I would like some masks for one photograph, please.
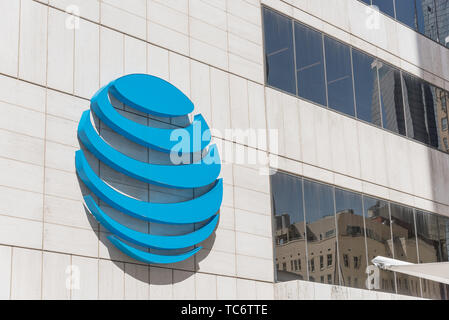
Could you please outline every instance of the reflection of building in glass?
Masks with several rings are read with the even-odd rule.
[[[434,96],[436,109],[436,113],[437,125],[439,128],[439,141],[440,149],[444,150],[449,152],[449,133],[448,122],[449,118],[448,114],[447,107],[449,96],[449,94],[443,90],[439,88],[435,88]]]
[[[449,45],[449,0],[422,0],[422,7],[424,18],[424,31],[426,35],[435,40],[446,46]]]
[[[437,11],[435,9],[435,5],[434,0],[423,0],[417,2],[417,5],[421,5],[424,18],[424,34],[434,40],[438,41],[439,37],[438,36],[437,15]],[[421,2],[421,4],[418,3]]]
[[[402,113],[403,109],[398,106],[402,106],[402,93],[400,76],[396,69],[388,67],[378,60],[377,65],[379,72],[379,79],[381,98],[380,100],[382,113],[383,127],[395,132],[401,132],[400,124],[403,122],[404,115]],[[378,108],[377,104],[372,108],[374,109]]]
[[[448,261],[449,218],[416,210],[407,207],[306,180],[279,172],[272,177],[273,200],[275,213],[275,256],[277,275],[277,281],[304,280],[364,289],[369,289],[436,299],[447,299],[449,295],[448,286],[407,275],[379,270],[377,282],[378,286],[373,288],[372,274],[367,274],[367,266],[373,265],[371,260],[377,256],[392,258],[413,263]],[[307,215],[303,214],[302,200],[303,196]],[[344,208],[335,213],[335,207]],[[305,195],[309,187],[309,198]],[[328,207],[329,202],[336,204]],[[285,210],[276,212],[280,207]],[[311,189],[315,191],[311,197]]]

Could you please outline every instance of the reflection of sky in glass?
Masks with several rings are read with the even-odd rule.
[[[296,85],[294,69],[293,38],[293,33],[291,19],[270,10],[264,9],[264,20],[265,42],[267,69],[266,67],[268,84],[273,86],[295,94],[296,92]]]
[[[279,216],[283,214],[289,214],[291,224],[305,220],[304,219],[303,211],[302,190],[301,179],[294,177],[290,175],[279,172],[272,176],[271,180],[273,193],[273,206],[275,215]]]
[[[352,210],[353,214],[363,216],[362,199],[361,195],[351,192],[339,189],[335,189],[335,196],[336,210],[337,214],[340,212],[347,210]]]
[[[304,197],[306,216],[306,220],[307,224],[313,223],[325,217],[329,216],[334,215],[334,208],[332,187],[317,183],[306,180],[304,180]]]
[[[349,46],[326,36],[324,38],[326,62],[326,69],[328,93],[328,101],[329,107],[349,115],[354,116],[355,111],[354,106],[353,86],[350,48]]]

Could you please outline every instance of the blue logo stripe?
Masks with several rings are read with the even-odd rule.
[[[90,111],[86,110],[83,114],[78,127],[78,136],[85,147],[101,161],[118,171],[133,178],[149,183],[151,183],[166,187],[183,188],[195,188],[209,185],[214,182],[220,173],[221,167],[218,151],[214,144],[210,147],[206,156],[198,162],[187,165],[159,165],[142,162],[129,157],[114,149],[100,137],[93,127],[90,118]]]
[[[182,134],[187,136],[190,140],[186,143],[190,148],[190,153],[195,153],[201,151],[209,145],[211,138],[209,127],[201,115],[196,115],[192,124],[187,127],[179,129],[165,129],[150,127],[139,124],[124,117],[118,113],[109,101],[108,92],[110,85],[108,85],[99,90],[95,96],[91,100],[91,108],[101,121],[116,132],[132,141],[149,148],[168,153],[180,142],[170,140],[172,134],[176,135],[176,130],[184,130]]]
[[[93,194],[84,196],[85,206],[102,226],[113,235],[107,237],[114,246],[129,256],[143,262],[152,263],[174,263],[185,260],[197,253],[201,248],[189,249],[210,237],[217,226],[219,219],[219,212],[223,196],[223,180],[218,178],[221,168],[221,162],[216,144],[211,146],[211,135],[209,127],[201,115],[196,115],[193,122],[184,128],[168,129],[149,127],[135,122],[121,115],[110,102],[112,98],[132,108],[148,114],[160,117],[187,117],[194,109],[193,103],[178,89],[169,83],[156,77],[143,74],[131,74],[113,81],[98,91],[91,100],[90,110],[83,113],[78,128],[78,137],[82,145],[97,159],[118,172],[135,179],[155,185],[178,189],[192,189],[210,186],[204,194],[192,200],[174,203],[160,203],[141,201],[124,194],[110,186],[95,173],[90,166],[83,151],[79,149],[75,155],[76,172],[79,178]],[[129,140],[148,148],[170,154],[172,165],[160,165],[139,161],[128,156],[117,150],[100,136],[91,121],[92,111],[103,123],[120,135]],[[118,211],[143,221],[153,222],[165,225],[191,225],[193,230],[194,223],[201,223],[201,228],[184,234],[160,235],[133,230],[110,217],[95,201],[93,195]],[[144,248],[162,250],[156,254],[148,252]],[[174,251],[180,249],[185,252],[180,254]],[[140,249],[133,247],[137,244]],[[195,160],[195,156],[202,159]]]
[[[219,220],[219,215],[215,215],[208,223],[198,230],[184,235],[168,236],[162,236],[149,234],[136,231],[126,227],[117,222],[104,213],[95,202],[91,196],[84,197],[86,205],[90,211],[95,217],[107,230],[123,239],[138,245],[150,248],[168,250],[187,248],[203,241],[209,237],[214,230]]]
[[[97,196],[102,200],[115,209],[139,219],[153,222],[169,224],[188,224],[200,222],[210,218],[218,212],[221,205],[223,194],[223,183],[222,179],[217,180],[215,184],[211,190],[205,194],[192,200],[175,203],[158,203],[146,202],[131,198],[118,192],[109,186],[98,177],[89,165],[82,150],[78,150],[75,156],[76,170],[80,178],[87,187]]]
[[[144,74],[131,74],[116,80],[111,83],[111,88],[112,92],[116,98],[127,105],[145,113],[163,117],[173,117],[189,115],[194,109],[193,104],[188,97],[184,95],[181,91],[171,84],[160,78]]]
[[[115,236],[112,235],[107,237],[117,248],[129,256],[137,260],[148,263],[164,264],[180,262],[189,258],[195,254],[202,249],[202,247],[198,247],[186,253],[178,255],[159,255],[146,252],[139,250],[128,245],[121,241]]]

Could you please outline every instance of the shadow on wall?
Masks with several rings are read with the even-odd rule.
[[[92,228],[95,232],[100,242],[99,249],[99,256],[111,261],[125,273],[140,281],[163,285],[182,281],[193,275],[195,271],[199,271],[199,263],[207,257],[215,241],[215,231],[204,241],[196,245],[187,248],[163,251],[139,246],[124,240],[124,242],[128,245],[145,252],[163,255],[179,255],[200,246],[204,248],[197,254],[181,262],[166,264],[147,264],[129,257],[114,246],[108,238],[110,234],[104,227],[100,225],[85,205],[85,213]],[[87,162],[94,172],[98,176],[108,185],[120,193],[140,201],[158,203],[176,203],[190,200],[205,194],[211,189],[213,185],[192,189],[173,189],[146,183],[129,177],[113,169],[100,161],[85,148],[83,144],[79,141],[82,150],[86,156]],[[185,225],[174,225],[154,223],[138,219],[113,208],[93,194],[78,176],[78,181],[83,196],[91,195],[96,203],[105,214],[125,227],[143,233],[164,236],[172,236],[186,234],[197,230],[205,224],[204,222]],[[142,162],[154,164],[171,164],[169,154],[149,149],[124,138],[108,127],[93,114],[93,123],[101,138],[115,149],[129,157]],[[144,125],[167,129],[179,128],[189,122],[189,117],[167,119],[150,117],[140,112],[130,108],[113,99],[112,103],[121,115],[133,121]],[[126,263],[145,265],[170,269],[182,270],[187,272],[180,272],[175,279],[173,275],[168,279],[155,279],[147,275],[141,275],[137,272],[129,273],[126,267]]]

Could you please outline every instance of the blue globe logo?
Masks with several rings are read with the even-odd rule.
[[[221,168],[221,163],[216,145],[210,145],[211,137],[208,125],[200,114],[196,115],[191,123],[185,127],[177,129],[164,129],[143,125],[130,120],[119,113],[110,102],[112,97],[130,107],[149,115],[168,118],[186,116],[193,112],[194,105],[179,89],[158,77],[142,74],[131,74],[112,81],[97,92],[91,100],[90,109],[83,112],[78,128],[78,137],[82,145],[96,158],[116,171],[146,183],[174,189],[190,189],[208,187],[209,191],[191,200],[174,203],[159,203],[142,201],[128,196],[111,187],[96,174],[89,164],[83,150],[78,150],[75,155],[76,171],[78,176],[91,193],[111,207],[142,222],[153,222],[164,225],[175,225],[200,224],[201,227],[190,233],[170,236],[145,233],[129,228],[110,217],[95,201],[91,195],[84,196],[85,206],[101,225],[112,234],[107,239],[126,255],[143,262],[160,264],[180,262],[196,254],[201,248],[198,244],[210,237],[219,222],[219,212],[223,195],[223,181],[218,178]],[[91,120],[92,112],[107,126],[120,135],[144,147],[169,154],[175,159],[188,159],[180,163],[164,165],[141,162],[118,151],[101,137],[96,130]],[[150,251],[142,248],[156,249],[157,254]],[[185,252],[190,246],[195,248]],[[175,253],[184,250],[181,254]]]

